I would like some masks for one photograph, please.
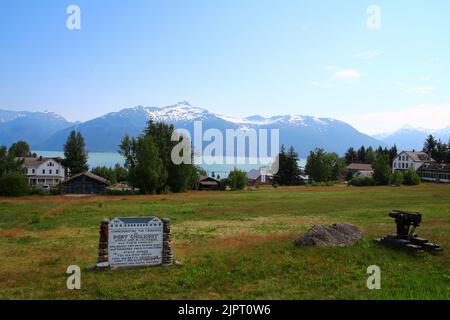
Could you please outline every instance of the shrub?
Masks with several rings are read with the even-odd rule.
[[[0,195],[5,196],[12,197],[17,196],[21,196],[25,195],[29,193],[29,189],[28,182],[25,175],[19,172],[11,172],[6,174],[0,178]]]
[[[248,179],[245,171],[243,171],[235,169],[235,170],[231,171],[227,179],[226,178],[227,182],[225,185],[229,185],[230,186],[232,190],[242,190],[246,188],[248,183]],[[223,185],[223,183],[220,184]]]
[[[403,177],[403,184],[408,185],[419,185],[421,181],[420,177],[418,175],[412,168],[409,168],[405,173]]]
[[[221,179],[220,182],[220,190],[224,191],[228,188],[226,187],[229,186],[229,182],[227,178],[223,178],[225,179]]]
[[[378,155],[377,155],[375,160],[373,164],[372,165],[374,171],[373,176],[373,178],[377,185],[388,185],[390,181],[391,172],[390,161],[386,154],[380,154]]]
[[[400,186],[402,184],[404,177],[403,178],[403,173],[399,171],[397,171],[391,175],[390,182],[391,185]]]
[[[370,177],[355,177],[350,181],[350,185],[355,186],[373,186],[376,184],[374,179]]]

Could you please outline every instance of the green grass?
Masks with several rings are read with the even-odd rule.
[[[419,186],[398,188],[382,187],[359,188],[336,186],[331,187],[262,189],[252,192],[211,192],[180,194],[161,196],[119,196],[84,198],[36,197],[0,200],[0,299],[7,299],[446,299],[450,297],[450,185],[423,184]],[[152,215],[171,218],[173,225],[173,242],[175,258],[184,264],[167,268],[159,267],[103,272],[85,271],[84,267],[94,264],[96,260],[99,222],[105,217]],[[423,224],[416,232],[445,248],[443,254],[414,256],[403,252],[387,249],[374,244],[373,239],[395,231],[394,221],[386,215],[393,209],[414,210],[424,214]],[[296,248],[293,243],[297,236],[315,224],[330,224],[336,222],[349,222],[358,225],[364,231],[364,239],[354,246],[343,248]],[[66,267],[74,264],[82,267],[82,289],[78,291],[66,290]],[[379,265],[382,273],[382,290],[367,290],[366,285],[368,265]]]

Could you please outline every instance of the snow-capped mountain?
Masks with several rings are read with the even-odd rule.
[[[433,135],[445,142],[448,142],[450,138],[450,126],[447,127],[433,132]]]
[[[437,139],[439,139],[446,143],[450,140],[450,126],[446,128],[439,130],[434,130],[422,128],[415,128],[409,125],[407,125],[392,133],[387,133],[383,134],[373,135],[373,137],[381,141],[390,146],[395,144],[399,150],[421,150],[427,137],[431,134]]]
[[[333,119],[294,115],[284,115],[269,117],[268,118],[257,115],[244,118],[236,118],[215,114],[203,108],[195,107],[186,102],[180,102],[174,105],[160,108],[139,106],[107,114],[103,116],[60,131],[50,136],[44,143],[38,147],[42,150],[61,150],[64,143],[71,130],[77,129],[84,135],[88,150],[100,152],[117,151],[122,137],[126,134],[133,136],[140,134],[146,126],[146,122],[150,117],[155,121],[161,121],[173,124],[176,128],[189,130],[193,134],[194,121],[202,121],[203,131],[213,128],[220,130],[225,135],[225,129],[245,129],[252,128],[279,129],[281,143],[287,146],[293,145],[300,155],[304,157],[312,150],[320,147],[332,152],[344,153],[349,146],[358,147],[362,145],[378,147],[381,142],[358,131],[346,123]]]
[[[0,110],[0,145],[6,145],[8,146],[17,141],[24,140],[28,142],[31,147],[36,147],[43,143],[50,136],[61,130],[73,125],[73,123],[69,122],[58,114],[50,112],[30,112],[24,111],[18,112],[14,111]]]

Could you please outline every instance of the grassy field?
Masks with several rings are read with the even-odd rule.
[[[0,299],[359,299],[449,299],[450,289],[450,185],[424,185],[398,188],[382,187],[355,188],[342,186],[285,188],[238,192],[197,192],[159,196],[128,196],[79,198],[55,197],[36,197],[13,199],[0,198]],[[104,272],[82,271],[82,290],[69,292],[66,287],[66,267],[74,264],[84,268],[96,262],[99,222],[105,217],[152,215],[171,218],[173,225],[173,242],[175,258],[182,262],[183,266],[161,267]],[[445,250],[441,255],[427,255],[415,256],[381,247],[373,243],[373,239],[395,231],[394,221],[387,215],[392,208],[423,212],[424,220],[417,233],[440,244]],[[350,248],[295,248],[293,243],[297,236],[315,224],[330,224],[336,222],[349,222],[358,225],[364,232],[364,240]],[[382,273],[382,290],[368,290],[366,286],[368,265],[379,265]]]

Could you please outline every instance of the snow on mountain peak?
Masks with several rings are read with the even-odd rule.
[[[197,107],[192,107],[187,101],[182,101],[174,105],[160,108],[146,108],[148,115],[157,121],[191,121],[200,119],[208,113],[208,111],[204,109]]]

